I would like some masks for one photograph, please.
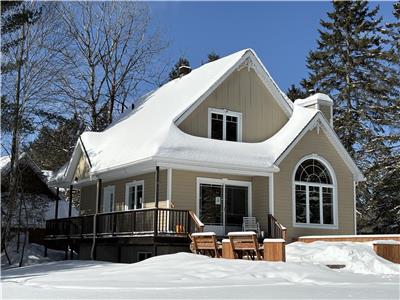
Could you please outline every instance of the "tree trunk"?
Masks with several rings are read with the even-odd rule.
[[[20,259],[19,266],[20,268],[23,264],[24,253],[25,251],[27,241],[28,233],[28,216],[25,199],[23,196],[21,199],[22,202],[23,200],[25,215],[25,228],[24,232],[25,232],[24,236],[24,240],[22,248],[21,256]]]

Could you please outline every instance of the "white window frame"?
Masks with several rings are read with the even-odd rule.
[[[200,184],[208,184],[223,185],[243,186],[248,188],[248,216],[252,218],[252,207],[253,203],[252,194],[252,182],[250,181],[240,181],[225,179],[227,178],[219,179],[211,178],[197,177],[196,184],[196,215],[200,217]],[[225,188],[223,188],[223,197],[224,201],[223,202],[225,206]],[[224,210],[224,220],[225,218],[225,208]]]
[[[108,213],[108,211],[104,211],[105,198],[106,190],[107,190],[111,191],[113,196],[112,199],[112,210],[109,212],[114,212],[115,210],[115,185],[108,185],[103,188],[102,203],[101,204],[102,213]]]
[[[334,229],[338,229],[338,214],[337,191],[337,184],[336,175],[333,168],[328,161],[319,155],[315,154],[311,154],[313,155],[308,155],[299,160],[294,169],[292,177],[292,219],[293,227],[304,228]],[[295,180],[295,175],[298,168],[302,163],[309,159],[313,159],[317,160],[325,166],[329,172],[332,179],[333,184],[310,183],[298,181]],[[320,224],[312,223],[309,222],[309,187],[312,186],[319,187],[320,199]],[[301,185],[306,186],[306,223],[296,223],[296,193],[295,189],[296,185]],[[322,188],[325,187],[332,188],[333,221],[333,224],[323,224],[323,209]]]
[[[237,126],[237,142],[242,142],[242,113],[228,110],[226,109],[208,108],[208,138],[211,138],[211,134],[212,130],[211,129],[212,123],[212,119],[211,117],[213,113],[222,115],[223,117],[223,139],[221,140],[226,140],[226,117],[229,116],[236,117],[238,121]]]
[[[125,188],[125,211],[137,209],[136,205],[137,203],[137,186],[143,185],[142,186],[142,208],[144,208],[144,202],[145,204],[144,195],[144,180],[136,180],[138,181],[134,181],[126,183]],[[134,202],[134,207],[133,209],[129,209],[129,190],[131,187],[135,187]]]

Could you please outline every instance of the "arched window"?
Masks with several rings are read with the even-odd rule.
[[[334,183],[333,176],[327,166],[322,160],[314,158],[306,158],[298,165],[294,175],[295,219],[295,224],[322,225],[335,225],[335,201],[334,197],[336,188]]]

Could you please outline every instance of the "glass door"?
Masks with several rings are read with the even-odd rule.
[[[203,223],[207,226],[205,231],[212,231],[219,235],[223,234],[224,228],[224,214],[223,191],[223,185],[211,184],[207,184],[203,183],[199,185],[199,208],[200,218]]]
[[[115,187],[113,186],[108,186],[104,188],[103,193],[102,209],[100,210],[103,212],[112,212],[114,209],[114,201]]]
[[[205,225],[205,231],[211,231],[221,236],[232,231],[241,231],[243,219],[243,217],[248,216],[249,186],[249,182],[242,185],[226,184],[200,183],[199,186],[199,215],[200,219]]]

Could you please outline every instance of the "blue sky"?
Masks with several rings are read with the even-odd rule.
[[[293,83],[297,83],[307,75],[305,61],[308,51],[315,48],[318,36],[319,20],[326,17],[326,12],[331,11],[332,7],[331,2],[150,2],[150,7],[153,21],[157,23],[164,32],[166,38],[172,43],[164,55],[169,58],[175,60],[182,55],[189,59],[192,67],[196,67],[206,60],[206,56],[211,50],[223,56],[245,48],[254,49],[280,87],[285,91]],[[381,6],[380,14],[384,17],[384,22],[393,21],[392,10],[393,2],[371,2],[371,6]]]

